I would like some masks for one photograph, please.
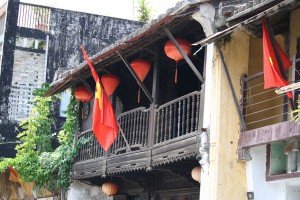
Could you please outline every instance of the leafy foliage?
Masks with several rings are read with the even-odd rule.
[[[74,95],[71,96],[70,103],[66,112],[67,114],[67,118],[62,129],[58,134],[58,138],[60,146],[53,151],[51,147],[51,141],[53,138],[51,130],[51,127],[55,120],[51,116],[51,112],[53,109],[53,104],[56,97],[44,97],[45,93],[48,91],[49,87],[45,85],[40,89],[35,91],[34,108],[29,118],[21,122],[20,125],[23,131],[16,136],[20,139],[21,143],[16,147],[17,153],[16,157],[11,159],[7,158],[0,162],[0,171],[4,171],[9,166],[13,166],[21,177],[23,182],[35,182],[36,188],[46,187],[48,190],[52,191],[57,188],[67,189],[71,179],[71,170],[72,164],[81,144],[88,142],[88,138],[84,141],[80,140],[75,146],[74,141],[74,135],[78,129],[77,110],[77,103]]]
[[[296,122],[300,120],[300,108],[298,105],[298,108],[292,111],[293,117],[292,121],[293,120],[296,121]],[[299,104],[299,101],[298,102]]]
[[[152,10],[151,9],[146,1],[147,0],[139,0],[138,2],[139,6],[138,11],[139,13],[138,20],[142,22],[148,22],[151,18],[151,14]]]

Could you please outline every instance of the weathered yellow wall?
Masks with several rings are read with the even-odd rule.
[[[292,56],[296,54],[296,52],[297,38],[300,37],[300,26],[299,22],[300,16],[300,8],[295,10],[291,13],[290,24],[290,55],[292,55]]]
[[[210,138],[211,145],[210,152],[209,197],[210,200],[231,199],[242,200],[247,199],[246,170],[245,162],[237,160],[237,155],[239,132],[239,120],[228,82],[223,69],[217,52],[215,52],[213,75],[213,95]],[[249,56],[249,35],[243,32],[237,32],[232,35],[232,39],[224,45],[222,50],[233,82],[236,93],[240,99],[240,82],[239,82],[241,74],[247,73]]]

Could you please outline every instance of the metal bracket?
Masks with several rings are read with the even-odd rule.
[[[152,104],[153,100],[153,99],[150,93],[143,83],[139,78],[131,66],[126,58],[122,56],[120,52],[118,51],[116,51],[122,60],[133,76],[137,82],[138,84],[142,89]]]
[[[181,54],[187,63],[199,80],[203,83],[204,83],[204,79],[203,78],[196,67],[195,66],[184,51],[183,50],[176,40],[172,34],[167,28],[162,26],[163,31],[165,32],[168,37],[173,43]]]
[[[241,160],[249,161],[253,159],[252,158],[249,151],[249,148],[244,148],[242,149],[238,149],[238,159]]]

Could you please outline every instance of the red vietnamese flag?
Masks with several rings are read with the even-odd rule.
[[[263,53],[264,75],[264,89],[266,89],[274,87],[282,87],[290,84],[282,75],[281,71],[280,70],[279,62],[276,56],[272,43],[269,32],[268,33],[267,25],[265,20],[263,20]],[[283,70],[286,71],[292,64],[291,62],[280,46],[274,38],[276,45],[275,49],[276,48],[278,49],[279,55],[280,58],[283,66]],[[292,92],[288,92],[286,93],[289,98],[293,98]]]
[[[14,176],[18,178],[18,173],[16,172],[12,166],[8,166],[8,168]]]
[[[111,104],[101,85],[100,80],[92,64],[89,59],[89,58],[82,45],[81,46],[81,47],[84,57],[88,64],[90,68],[93,77],[96,83],[95,95],[93,111],[93,124],[92,129],[94,133],[96,138],[105,151],[107,151],[112,144],[116,138],[119,130],[118,129],[118,125],[115,114],[114,112]]]

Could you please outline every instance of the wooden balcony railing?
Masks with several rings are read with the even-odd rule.
[[[91,129],[80,133],[78,136],[78,140],[79,138],[83,138],[87,139],[92,137],[92,141],[82,146],[79,153],[76,158],[76,161],[88,160],[104,156],[104,151],[95,138],[93,133]]]
[[[128,143],[130,147],[130,149],[140,149],[146,146],[147,145],[147,141],[149,122],[149,109],[145,109],[144,107],[141,107],[136,109],[120,114],[117,119],[120,127],[121,128]],[[128,148],[124,139],[121,133],[119,133],[118,136],[113,144],[111,148],[111,154],[117,154],[126,151]]]
[[[156,133],[155,144],[160,143],[174,138],[179,137],[198,130],[199,115],[200,101],[200,90],[186,95],[171,101],[165,104],[160,106],[156,111]]]
[[[149,125],[150,109],[142,107],[120,114],[117,118],[120,128],[123,132],[124,138],[121,132],[118,135],[110,150],[106,156],[121,154],[130,151],[142,150],[150,147],[147,141],[149,133],[149,126],[153,126],[155,133],[154,137],[155,144],[163,143],[187,134],[192,133],[198,130],[200,105],[200,97],[201,93],[200,91],[196,91],[171,101],[153,110],[155,114],[155,123]],[[92,137],[92,141],[82,147],[77,157],[76,162],[105,156],[104,151],[94,137],[93,132],[89,130],[79,134],[77,138],[85,137],[86,138]]]

